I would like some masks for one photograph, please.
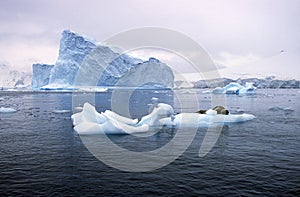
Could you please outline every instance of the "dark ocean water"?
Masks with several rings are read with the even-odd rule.
[[[161,195],[175,196],[180,195],[241,196],[260,196],[265,195],[300,196],[300,95],[299,90],[258,90],[258,94],[246,96],[226,95],[227,108],[233,113],[239,113],[243,112],[254,114],[257,118],[251,121],[224,127],[217,142],[211,151],[204,158],[197,155],[207,129],[198,129],[197,134],[189,148],[176,160],[163,168],[148,172],[124,172],[106,165],[93,156],[83,144],[81,139],[73,130],[71,118],[72,112],[54,113],[54,110],[72,110],[72,93],[34,93],[0,92],[0,107],[11,107],[17,109],[16,113],[6,114],[0,113],[0,196],[106,196],[115,195],[119,196]],[[140,117],[147,112],[146,104],[150,102],[149,98],[153,96],[159,97],[161,102],[165,102],[173,105],[176,112],[190,112],[197,111],[195,103],[191,102],[191,90],[175,90],[174,96],[168,91],[157,91],[149,93],[146,91],[136,92],[131,101],[130,113],[135,117]],[[172,129],[163,128],[160,132],[150,137],[141,139],[128,135],[109,136],[111,140],[120,146],[133,151],[148,151],[161,147],[172,139],[176,132]],[[110,109],[111,98],[109,93],[99,93],[96,97],[97,110]],[[210,94],[201,94],[202,90],[195,90],[202,109],[210,108]]]

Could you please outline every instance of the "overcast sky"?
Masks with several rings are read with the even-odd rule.
[[[299,69],[300,59],[300,0],[219,0],[201,1],[197,0],[191,1],[163,0],[111,0],[107,1],[97,0],[70,0],[66,1],[60,0],[0,0],[0,64],[10,65],[10,68],[30,72],[32,63],[43,63],[54,64],[57,58],[61,34],[64,29],[69,29],[89,36],[100,42],[122,31],[145,26],[164,27],[183,33],[198,42],[210,55],[217,65],[221,65],[220,74],[225,77],[252,76],[262,77],[268,75],[274,75],[284,78],[295,78],[300,79]],[[179,63],[174,58],[174,64]],[[173,63],[171,58],[168,63]]]

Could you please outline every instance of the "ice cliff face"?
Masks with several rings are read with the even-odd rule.
[[[117,83],[117,86],[122,86],[137,87],[144,86],[157,87],[155,88],[162,87],[173,87],[174,80],[174,76],[172,70],[168,68],[166,64],[161,62],[157,59],[153,58],[149,58],[149,60],[141,63],[138,63],[122,76]]]
[[[66,30],[62,33],[62,37],[60,43],[59,56],[57,62],[52,68],[38,64],[33,65],[33,77],[32,84],[33,88],[40,88],[46,85],[54,87],[81,86],[116,86],[139,87],[146,84],[146,85],[153,84],[154,88],[160,86],[169,88],[173,88],[174,76],[172,70],[165,64],[154,58],[150,58],[149,60],[144,62],[140,59],[116,52],[107,46],[97,45],[96,42],[71,31]],[[50,75],[49,73],[49,69],[51,69]],[[49,82],[47,82],[49,77]]]
[[[49,84],[51,70],[53,69],[54,65],[40,64],[33,64],[32,69],[33,69],[32,86],[33,89],[37,89],[38,88]]]
[[[61,37],[60,43],[59,56],[57,61],[51,72],[50,77],[49,84],[57,84],[72,85],[79,67],[85,57],[96,47],[96,43],[88,39],[69,30],[65,30],[62,34],[62,39]]]

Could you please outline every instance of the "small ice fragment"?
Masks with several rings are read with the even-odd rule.
[[[51,112],[59,114],[62,113],[68,113],[72,111],[69,110],[54,110]]]
[[[236,112],[239,113],[244,113],[246,111],[242,109],[237,109]]]
[[[278,111],[283,110],[283,108],[281,107],[274,106],[276,107],[270,107],[269,110],[272,111]]]
[[[219,87],[217,87],[211,91],[213,92],[211,93],[216,94],[223,94],[224,92],[223,88]]]
[[[159,99],[155,97],[152,97],[151,100],[153,102],[158,102]]]
[[[80,106],[73,108],[76,110],[82,110],[84,108]]]
[[[206,94],[211,93],[211,90],[206,90],[202,91],[202,93]]]
[[[18,110],[16,110],[12,108],[10,108],[0,107],[0,113],[13,113],[17,111]]]
[[[290,108],[284,108],[284,110],[283,108],[284,112],[289,113],[293,112],[294,110]]]

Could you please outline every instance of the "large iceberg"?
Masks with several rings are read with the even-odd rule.
[[[64,30],[60,42],[59,56],[49,75],[49,67],[43,71],[44,66],[37,64],[33,65],[33,77],[32,84],[34,89],[71,89],[83,87],[97,86],[120,87],[133,87],[150,86],[155,88],[160,87],[169,88],[173,88],[174,76],[172,71],[169,66],[152,57],[147,61],[132,57],[126,54],[121,54],[112,49],[111,47],[98,44],[97,42],[84,36],[80,35],[69,30]],[[49,77],[49,82],[47,82]]]

